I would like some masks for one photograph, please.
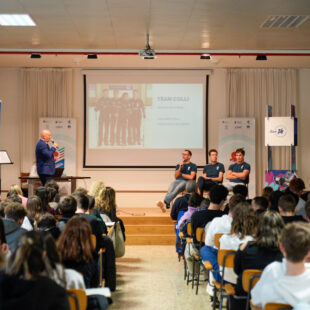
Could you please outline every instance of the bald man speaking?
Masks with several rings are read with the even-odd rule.
[[[44,186],[46,182],[52,178],[55,172],[55,167],[54,154],[58,146],[53,140],[52,143],[53,143],[51,148],[48,144],[48,143],[51,139],[51,132],[48,130],[42,130],[41,134],[41,138],[37,144],[35,152],[36,156],[37,170],[38,174],[43,185]]]

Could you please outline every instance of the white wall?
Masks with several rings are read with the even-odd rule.
[[[136,169],[83,169],[83,81],[80,69],[74,69],[74,83],[73,100],[74,104],[73,115],[77,120],[77,175],[86,176],[91,176],[91,181],[81,181],[78,185],[89,187],[90,182],[94,180],[100,179],[117,190],[167,190],[169,184],[173,178],[173,169],[156,169],[152,170]],[[19,150],[19,117],[23,117],[19,113],[19,107],[21,100],[21,86],[20,73],[19,69],[2,69],[0,71],[0,98],[4,103],[2,110],[2,121],[0,139],[0,148],[8,151],[15,165],[3,166],[2,171],[2,189],[7,190],[10,185],[17,182],[20,174],[20,162],[22,159],[22,155]],[[310,69],[301,69],[299,75],[299,106],[298,110],[299,126],[298,166],[299,174],[307,183],[307,188],[310,181],[310,166],[307,160],[310,156],[310,150],[308,136],[310,129]],[[226,69],[214,69],[210,78],[209,97],[209,148],[218,148],[218,119],[226,116],[225,92],[226,82]],[[120,193],[117,197],[119,207],[155,207],[155,201],[162,198],[164,194],[158,193],[147,194],[143,193]],[[176,158],[176,163],[180,159]]]

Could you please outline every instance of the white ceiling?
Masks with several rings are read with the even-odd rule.
[[[43,51],[54,49],[86,52],[92,50],[139,50],[144,48],[146,43],[146,33],[150,33],[150,45],[156,50],[174,50],[178,52],[185,50],[200,52],[204,50],[277,50],[310,50],[310,18],[297,29],[264,29],[259,26],[271,15],[310,15],[310,0],[138,0],[2,0],[0,4],[0,13],[28,13],[36,23],[36,27],[0,27],[0,51],[37,49]],[[133,56],[100,56],[98,60],[85,60],[84,56],[73,55],[67,56],[45,56],[38,60],[29,60],[27,55],[0,55],[0,66],[88,66],[92,67],[111,66],[124,67],[142,66],[146,67],[159,66],[180,66],[205,67],[206,63],[199,60],[198,56],[160,56],[150,64]],[[207,67],[244,66],[310,66],[309,56],[299,57],[269,57],[267,62],[256,62],[254,56],[215,56],[216,61],[207,63]],[[76,58],[82,59],[77,63]]]

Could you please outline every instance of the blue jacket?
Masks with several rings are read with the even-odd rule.
[[[37,144],[35,154],[36,152],[37,171],[39,175],[43,174],[50,175],[54,175],[55,171],[55,168],[54,153],[56,150],[54,147],[50,148],[48,144],[44,141],[40,139],[38,143]]]

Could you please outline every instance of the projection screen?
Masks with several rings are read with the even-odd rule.
[[[84,86],[84,168],[114,168],[118,167],[129,168],[145,168],[174,167],[181,159],[181,154],[184,149],[189,149],[193,152],[192,161],[200,167],[206,163],[207,146],[208,78],[209,71],[203,70],[83,70]]]

